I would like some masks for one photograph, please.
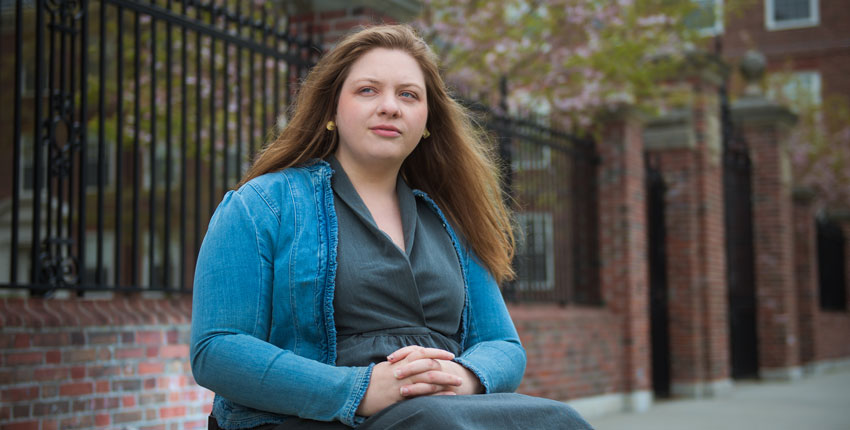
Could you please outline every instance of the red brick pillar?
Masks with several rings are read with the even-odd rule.
[[[814,210],[812,205],[813,197],[811,190],[801,189],[795,189],[793,193],[794,253],[794,270],[797,293],[797,298],[800,362],[803,365],[813,364],[815,358],[815,346],[817,319],[819,308],[818,274],[817,261],[817,235]]]
[[[713,396],[725,391],[731,386],[729,363],[728,311],[724,232],[723,173],[718,100],[716,88],[704,79],[692,82],[693,102],[690,107],[656,118],[650,122],[644,135],[647,152],[657,163],[666,184],[665,205],[668,313],[670,336],[671,390],[673,395],[691,397]]]
[[[741,137],[748,146],[752,162],[752,190],[755,285],[757,308],[757,325],[760,377],[768,379],[793,379],[801,376],[798,326],[797,297],[794,274],[793,223],[790,164],[783,146],[791,125],[795,122],[796,118],[789,110],[756,94],[750,94],[735,102],[732,108],[734,121]]]
[[[644,410],[651,405],[649,349],[648,283],[646,243],[646,208],[644,192],[644,175],[642,132],[642,124],[633,113],[620,112],[609,116],[601,121],[601,138],[598,146],[601,162],[598,172],[599,193],[600,285],[603,299],[613,313],[622,317],[623,347],[622,369],[623,373],[623,386],[628,399],[627,407],[632,410]]]
[[[382,3],[380,9],[375,8],[376,2],[361,0],[351,0],[344,3],[334,0],[313,0],[307,8],[303,5],[291,6],[296,8],[290,19],[296,30],[300,28],[320,34],[325,49],[330,48],[338,39],[352,31],[359,26],[379,24],[390,24],[409,21],[417,15],[421,7],[420,2],[411,0],[400,0]]]

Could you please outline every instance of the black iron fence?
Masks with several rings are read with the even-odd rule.
[[[208,219],[222,194],[236,182],[274,124],[286,121],[283,116],[296,84],[320,53],[307,28],[297,28],[263,2],[137,1],[20,1],[2,3],[2,85],[15,91],[4,94],[1,137],[4,166],[1,194],[3,260],[0,286],[45,291],[63,288],[78,290],[186,290],[191,284],[191,269]]]
[[[274,13],[281,9],[262,2],[136,1],[109,0],[93,1],[20,0],[3,2],[0,41],[3,49],[0,84],[15,91],[0,94],[0,145],[2,149],[0,197],[0,288],[25,288],[39,295],[55,290],[160,291],[190,291],[195,258],[209,218],[224,192],[236,183],[259,148],[286,120],[284,114],[298,83],[320,54],[318,36]],[[509,116],[476,104],[471,105],[501,146],[508,182],[506,186],[517,210],[519,246],[516,262],[519,279],[504,290],[508,299],[598,303],[597,230],[595,167],[597,162],[593,142],[550,128],[544,118]]]
[[[594,143],[591,139],[560,131],[548,125],[549,117],[530,114],[525,116],[505,114],[505,102],[498,111],[480,104],[470,103],[469,108],[481,115],[483,125],[499,143],[506,181],[505,187],[517,220],[516,234],[518,243],[514,266],[517,274],[517,279],[504,287],[504,295],[508,301],[541,301],[562,303],[599,304],[601,300],[598,277],[598,228],[596,170],[598,159]],[[503,98],[507,88],[504,81],[502,85]]]

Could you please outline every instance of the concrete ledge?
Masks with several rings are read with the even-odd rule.
[[[733,383],[731,379],[722,379],[713,381],[688,383],[673,383],[671,386],[671,392],[674,397],[696,398],[717,397],[724,396],[731,392],[733,387]]]
[[[696,140],[692,120],[692,113],[690,109],[681,109],[669,113],[663,116],[653,118],[647,121],[643,133],[644,144],[647,151],[657,151],[671,149],[691,149],[696,147]]]
[[[762,380],[769,381],[791,381],[801,379],[803,375],[803,369],[799,366],[791,366],[793,367],[779,368],[763,368],[759,369],[759,375]]]
[[[810,363],[804,366],[803,372],[807,375],[817,375],[837,371],[850,371],[850,358],[840,358],[842,359],[826,360]]]
[[[603,416],[614,413],[623,412],[643,412],[649,409],[653,402],[653,394],[649,391],[639,391],[630,393],[613,393],[570,400],[566,403],[575,409],[586,419]]]
[[[738,124],[745,123],[757,123],[780,124],[791,126],[797,122],[797,115],[786,107],[760,96],[752,96],[742,98],[733,103],[731,107],[732,121]]]

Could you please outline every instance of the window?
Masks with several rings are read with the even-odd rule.
[[[549,168],[551,164],[551,148],[538,142],[522,138],[521,134],[512,140],[512,153],[511,166],[514,172],[533,170],[544,170]],[[528,92],[518,91],[515,96],[518,105],[532,107],[531,112],[527,112],[523,115],[519,115],[514,108],[511,113],[518,116],[524,116],[531,122],[545,128],[550,128],[551,104],[544,98],[531,96]]]
[[[766,29],[771,30],[780,30],[815,26],[819,24],[819,13],[818,0],[765,0]]]
[[[179,186],[179,173],[181,170],[181,158],[179,148],[172,144],[171,153],[171,163],[169,167],[168,160],[167,148],[165,144],[159,144],[157,145],[151,145],[144,149],[140,154],[143,173],[142,185],[145,190],[151,190],[151,173],[155,174],[155,185],[156,189],[165,189],[168,184],[168,179],[170,179],[172,188]],[[154,151],[155,163],[156,163],[152,172],[151,160],[149,151]],[[168,175],[167,168],[170,169],[170,177]]]
[[[685,19],[686,25],[689,27],[699,31],[703,36],[711,36],[723,33],[723,0],[692,0],[695,5],[694,9]]]
[[[81,276],[81,283],[86,284],[103,284],[108,285],[114,281],[114,258],[112,258],[115,249],[114,240],[114,234],[110,232],[104,232],[102,239],[102,269],[99,274],[97,270],[97,240],[98,238],[96,230],[87,230],[85,236],[85,259]]]
[[[142,288],[152,288],[159,289],[179,286],[180,276],[180,253],[179,242],[172,240],[166,243],[162,240],[161,235],[156,235],[153,259],[153,279],[151,278],[150,239],[148,232],[143,232],[143,243],[140,258],[142,259],[141,270],[141,282]],[[165,246],[169,246],[169,261],[165,262]],[[166,279],[166,268],[168,273]]]
[[[820,106],[822,101],[821,94],[821,74],[817,71],[796,71],[789,74],[776,74],[769,77],[769,89],[768,96],[781,102],[789,103],[798,108],[805,107]]]
[[[32,193],[35,183],[35,149],[31,134],[21,134],[21,159],[22,167],[20,173],[21,190],[26,193]],[[95,191],[98,184],[98,142],[96,132],[94,137],[90,134],[87,138],[88,142],[86,150],[86,181],[87,191],[91,192]],[[114,173],[114,161],[110,156],[113,150],[111,141],[106,140],[104,148],[104,158],[101,168],[103,169],[104,185],[108,186],[113,180]],[[47,147],[42,147],[42,159],[40,172],[42,191],[46,189],[48,167],[49,151]],[[76,153],[72,157],[79,158]],[[75,176],[80,172],[74,172]]]
[[[519,230],[516,258],[517,278],[517,289],[521,291],[547,291],[555,288],[552,214],[542,212],[527,212],[517,214]]]

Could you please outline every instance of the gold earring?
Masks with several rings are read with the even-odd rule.
[[[329,121],[328,121],[326,125],[326,129],[329,131],[331,131],[335,130],[336,126],[336,125],[333,120]]]
[[[426,139],[429,137],[430,137],[431,133],[429,132],[427,128],[425,128],[423,134],[423,138]]]

